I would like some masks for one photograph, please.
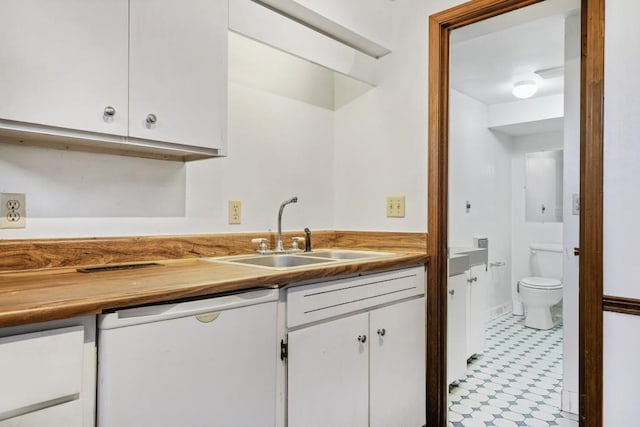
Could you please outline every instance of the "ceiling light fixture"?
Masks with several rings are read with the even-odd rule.
[[[537,91],[537,85],[535,81],[531,80],[525,81],[520,81],[514,84],[514,86],[512,90],[512,94],[517,98],[524,99],[532,97]]]

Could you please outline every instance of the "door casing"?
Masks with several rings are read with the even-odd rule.
[[[598,427],[602,426],[603,376],[602,354],[603,350],[603,154],[604,93],[604,0],[582,0],[581,15],[581,41],[580,148],[580,204],[581,208],[579,237],[581,244],[579,251],[579,365],[580,427]],[[430,261],[427,284],[426,317],[427,427],[445,427],[447,423],[447,279],[448,213],[449,37],[451,30],[539,2],[544,0],[473,0],[429,17],[428,176],[428,228],[427,245]]]

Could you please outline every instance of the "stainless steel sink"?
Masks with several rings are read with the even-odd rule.
[[[310,257],[327,258],[337,260],[354,260],[370,258],[390,256],[395,254],[382,252],[364,251],[345,250],[335,249],[329,249],[327,250],[320,250],[300,254],[301,256]]]
[[[333,262],[335,260],[329,259],[323,259],[290,255],[254,255],[256,256],[226,259],[220,261],[243,264],[266,267],[277,268],[287,268],[304,266],[308,266],[316,264],[321,264]]]

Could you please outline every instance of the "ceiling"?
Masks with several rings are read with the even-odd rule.
[[[538,4],[455,30],[451,34],[451,87],[488,105],[499,103],[512,102],[518,100],[510,93],[514,83],[525,80],[534,80],[538,85],[537,97],[559,94],[563,92],[563,74],[545,79],[535,74],[534,71],[564,66],[564,22],[567,15],[575,12],[580,5],[578,0],[549,0]]]

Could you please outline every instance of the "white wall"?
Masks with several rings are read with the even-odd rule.
[[[640,364],[638,364],[638,354],[640,354],[640,316],[635,316],[609,312],[605,312],[603,322],[604,368],[604,417],[603,427],[637,426],[640,413],[638,405],[637,389],[640,376]]]
[[[526,222],[525,217],[526,172],[525,165],[525,153],[562,149],[563,145],[563,134],[556,132],[513,137],[513,150],[511,162],[512,170],[512,177],[511,188],[513,200],[512,209],[512,265],[510,285],[514,291],[517,283],[521,278],[531,275],[529,260],[529,246],[531,242],[542,243],[562,243],[563,222]],[[523,314],[520,306],[514,300],[514,313]]]
[[[288,206],[283,217],[283,229],[302,229],[307,226],[313,229],[331,229],[333,222],[333,178],[331,173],[333,158],[332,131],[333,111],[262,91],[230,83],[230,143],[229,158],[213,159],[190,163],[187,170],[187,215],[191,221],[202,222],[202,230],[208,230],[233,232],[240,231],[263,231],[277,228],[277,213],[281,202],[293,196],[298,196],[298,203]],[[228,200],[242,200],[242,225],[228,225]]]
[[[490,269],[491,282],[487,294],[487,309],[491,310],[509,304],[511,300],[511,288],[509,282],[511,267],[511,182],[512,178],[511,161],[511,138],[488,129],[488,108],[485,104],[452,89],[450,93],[449,204],[449,244],[453,247],[473,247],[473,236],[489,237],[489,260],[507,262],[505,267],[494,267]],[[472,205],[470,211],[466,213],[466,200]]]
[[[79,153],[62,153],[41,149],[3,148],[0,164],[0,186],[3,191],[27,193],[28,205],[39,211],[38,206],[49,208],[46,219],[30,219],[26,230],[0,230],[0,238],[20,238],[157,234],[173,234],[235,230],[262,230],[266,225],[275,226],[276,195],[269,199],[271,207],[260,205],[254,209],[249,199],[243,199],[243,226],[230,227],[225,224],[227,197],[248,197],[264,177],[294,175],[296,179],[276,181],[278,191],[287,195],[306,190],[294,181],[302,176],[300,164],[308,163],[314,172],[322,171],[309,186],[310,195],[301,193],[299,206],[288,208],[287,227],[310,225],[317,227],[424,232],[427,227],[427,143],[427,86],[428,16],[463,1],[408,0],[400,2],[377,0],[374,6],[362,9],[362,1],[352,0],[348,2],[334,1],[326,6],[337,10],[336,19],[370,36],[394,51],[380,61],[380,85],[338,109],[333,116],[309,101],[279,96],[263,86],[242,84],[248,91],[231,89],[231,96],[258,94],[260,104],[275,118],[269,131],[269,150],[260,151],[260,168],[246,168],[232,158],[261,145],[258,139],[248,142],[239,138],[249,137],[246,116],[236,114],[232,117],[229,159],[218,159],[187,164]],[[385,218],[385,198],[389,195],[406,195],[406,218]],[[83,209],[81,215],[70,217],[69,209],[49,203],[62,189],[73,195]],[[300,149],[294,158],[296,166],[291,166],[291,158],[281,158],[283,152],[294,144]],[[237,177],[237,167],[242,167],[243,184],[237,182],[238,190],[222,191]],[[29,164],[35,158],[56,159],[49,169]],[[34,174],[41,174],[40,183],[27,186],[15,184]],[[333,180],[335,184],[333,199],[326,202],[326,184]],[[291,131],[289,113],[296,113],[301,125]],[[105,208],[117,204],[128,206],[132,210],[112,212]],[[78,162],[88,171],[84,176],[76,172]],[[113,175],[129,177],[138,173],[136,179],[112,179]],[[312,156],[300,155],[303,147],[309,148]],[[308,218],[296,220],[296,209]],[[186,190],[176,191],[186,177]],[[335,161],[331,163],[327,153],[332,151]],[[273,111],[266,106],[272,101],[276,107]],[[303,124],[312,126],[303,132]],[[219,173],[218,167],[230,173]]]
[[[277,211],[281,201],[297,194],[299,204],[287,207],[283,227],[287,229],[329,229],[333,227],[333,128],[334,76],[332,72],[272,49],[267,50],[232,33],[230,37],[229,138],[229,157],[184,163],[24,147],[0,144],[0,192],[26,192],[28,220],[26,229],[0,230],[0,238],[69,237],[259,231],[276,228]],[[228,225],[228,199],[242,200],[242,225]]]
[[[637,23],[637,17],[640,13],[640,2],[633,0],[605,1],[605,37],[604,156],[604,294],[640,299],[640,287],[634,273],[638,255],[637,243],[640,239],[640,228],[637,223],[640,210],[640,200],[637,196],[640,179],[640,149],[637,141],[640,130],[640,104],[638,100],[640,93],[640,61],[636,55],[640,50],[640,27]],[[636,391],[640,380],[640,371],[637,364],[639,349],[638,331],[640,327],[640,317],[605,312],[604,319],[604,427],[611,427],[637,425],[640,414]],[[580,242],[583,246],[589,242]]]
[[[463,2],[459,1],[405,0],[389,3],[381,26],[385,28],[385,40],[380,41],[393,52],[379,60],[380,78],[378,87],[335,112],[335,175],[336,179],[335,200],[335,228],[340,229],[407,231],[424,232],[427,227],[427,93],[428,15]],[[385,218],[385,198],[390,195],[406,195],[406,218]],[[357,16],[360,22],[380,22],[374,8],[357,8],[358,2],[340,2],[350,16]]]

